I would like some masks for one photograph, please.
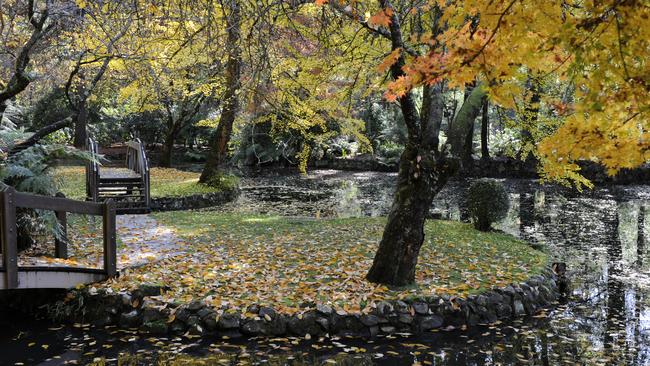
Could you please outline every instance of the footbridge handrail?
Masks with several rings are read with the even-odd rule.
[[[87,199],[94,202],[98,202],[99,190],[99,175],[100,177],[99,168],[99,158],[98,145],[90,136],[87,140],[87,148],[93,159],[87,162],[86,167],[86,195]]]
[[[150,206],[150,179],[149,166],[144,145],[139,138],[126,142],[127,149],[126,166],[141,176],[144,188],[146,206]]]
[[[55,211],[58,219],[65,225],[66,213],[71,213],[102,216],[103,220],[103,245],[104,263],[101,272],[108,278],[116,276],[117,272],[116,233],[116,212],[114,203],[110,200],[102,203],[86,202],[63,198],[35,195],[18,192],[12,187],[6,187],[0,191],[0,239],[2,251],[2,261],[3,265],[0,272],[4,272],[5,284],[0,284],[0,288],[10,289],[20,287],[18,274],[21,269],[18,265],[16,208],[24,208],[48,210]],[[66,241],[56,240],[56,257],[67,257]],[[72,272],[80,270],[76,268],[69,271]],[[65,271],[65,268],[59,270]]]

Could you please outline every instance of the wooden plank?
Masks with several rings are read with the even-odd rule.
[[[64,211],[56,211],[55,214],[61,228],[61,233],[62,239],[55,238],[55,257],[58,258],[68,259],[67,244],[67,213]],[[65,198],[64,194],[59,192],[56,196],[60,198]]]
[[[25,272],[69,272],[80,273],[101,274],[105,274],[105,270],[102,268],[75,267],[70,266],[35,266],[18,266],[18,273]]]
[[[61,270],[62,271],[28,271],[18,271],[19,285],[15,288],[24,289],[47,288],[55,288],[66,289],[73,288],[81,284],[88,284],[98,282],[106,279],[106,274],[102,272],[85,272]],[[3,281],[5,276],[4,272],[0,272],[0,290],[7,289],[4,285],[5,281]]]
[[[139,183],[143,180],[142,179],[139,175],[137,177],[127,178],[100,178],[100,180],[98,184],[98,187],[105,186],[105,184],[127,183]]]
[[[97,203],[80,201],[63,198],[59,198],[21,193],[15,193],[15,206],[17,207],[39,209],[58,211],[63,211],[80,214],[98,215],[102,215],[102,205]]]
[[[103,230],[104,252],[104,269],[108,277],[114,277],[117,273],[116,237],[116,214],[115,205],[113,201],[110,199],[103,204]]]
[[[139,174],[133,170],[126,168],[102,168],[100,171],[100,182],[104,181],[107,179],[136,179],[140,178],[140,174]]]
[[[4,284],[7,289],[17,288],[19,284],[18,280],[17,251],[17,237],[16,214],[16,209],[15,200],[16,192],[14,188],[9,187],[0,192],[0,238],[3,254]]]

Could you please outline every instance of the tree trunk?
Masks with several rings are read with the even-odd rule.
[[[241,18],[238,0],[232,0],[228,2],[231,14],[227,17],[228,23],[228,34],[226,47],[228,51],[228,58],[226,66],[226,88],[225,99],[219,123],[216,130],[210,138],[209,145],[209,150],[206,159],[206,163],[200,177],[199,181],[203,183],[208,183],[219,171],[219,166],[225,162],[228,151],[228,146],[232,133],[233,125],[237,115],[239,107],[239,101],[238,94],[241,84],[240,80],[241,68],[241,50],[239,45],[241,34]]]
[[[444,88],[442,83],[438,83],[434,85],[424,85],[421,117],[428,129],[423,131],[424,138],[428,140],[433,151],[437,151],[439,147],[439,135],[443,117],[444,104],[443,97]]]
[[[448,137],[447,144],[450,145],[452,155],[457,156],[464,156],[466,142],[468,135],[473,128],[475,120],[481,112],[482,102],[487,93],[485,91],[480,84],[473,88],[465,100],[455,118],[451,127],[448,132]]]
[[[74,141],[73,143],[75,147],[80,149],[85,148],[88,136],[87,129],[88,110],[87,101],[82,98],[77,106],[77,111],[75,123],[74,136]]]
[[[47,136],[52,133],[69,126],[71,123],[71,117],[66,117],[66,118],[44,127],[40,129],[27,139],[13,146],[8,153],[9,156],[15,155],[17,153],[35,145],[43,138]]]
[[[165,139],[163,145],[162,153],[160,161],[160,167],[171,167],[173,151],[175,137],[175,133],[172,131],[165,136]]]
[[[397,186],[393,202],[378,250],[375,256],[372,267],[367,275],[367,279],[372,282],[398,286],[405,286],[415,282],[415,271],[420,249],[424,241],[424,224],[434,197],[444,186],[457,167],[452,163],[448,163],[435,159],[435,151],[423,151],[409,144],[401,155]]]
[[[489,160],[489,150],[488,146],[489,128],[489,118],[488,111],[489,103],[487,98],[484,98],[482,109],[481,134],[481,159],[485,160]]]
[[[31,81],[30,77],[26,71],[30,62],[31,53],[38,45],[42,38],[53,28],[54,23],[46,27],[43,27],[49,16],[49,2],[45,2],[45,8],[40,10],[40,17],[36,17],[38,5],[35,8],[33,0],[28,3],[26,15],[27,19],[33,28],[32,32],[29,38],[18,51],[10,79],[6,83],[0,91],[0,117],[1,119],[6,108],[6,102],[10,100],[27,88]]]
[[[466,168],[469,168],[473,162],[473,144],[474,134],[475,120],[471,119],[468,123],[467,132],[465,139],[462,155],[462,159],[464,164]]]

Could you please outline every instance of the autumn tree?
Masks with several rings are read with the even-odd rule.
[[[530,94],[540,99],[531,101],[535,109],[539,103],[555,106],[556,113],[566,116],[558,130],[539,145],[542,178],[589,185],[579,172],[576,160],[585,159],[598,161],[614,173],[620,169],[637,166],[650,159],[647,116],[648,112],[648,29],[641,26],[648,17],[649,8],[638,2],[607,1],[595,4],[582,2],[544,3],[524,1],[497,2],[487,1],[456,2],[434,1],[419,3],[379,0],[375,10],[371,2],[317,2],[340,10],[341,15],[357,22],[363,27],[390,39],[391,51],[382,67],[388,64],[393,81],[386,92],[386,98],[399,103],[408,129],[408,141],[400,160],[400,167],[394,200],[377,254],[367,277],[370,281],[396,285],[413,283],[418,254],[424,238],[423,225],[433,198],[457,167],[469,126],[481,112],[486,94],[495,103],[505,107],[514,107],[513,100],[525,94],[526,80],[537,75],[568,79],[577,85],[573,106],[566,106],[536,90]],[[443,81],[451,87],[471,89],[450,130],[449,148],[436,148],[437,130],[426,109],[417,110],[413,91],[418,87],[431,88]],[[414,14],[430,16],[432,27],[424,33],[411,26]],[[364,16],[371,9],[374,16]]]
[[[225,91],[221,102],[222,106],[221,116],[217,128],[212,134],[209,143],[209,150],[206,162],[200,177],[200,183],[210,183],[219,172],[219,166],[225,161],[228,151],[228,146],[232,133],[233,127],[240,105],[239,97],[241,82],[241,71],[242,67],[241,44],[242,18],[240,0],[228,0],[222,2],[227,34],[225,46],[227,54],[227,58],[225,66]]]
[[[80,148],[86,146],[89,109],[89,102],[95,97],[93,94],[105,76],[109,71],[114,61],[131,57],[139,57],[143,43],[147,41],[148,29],[153,18],[151,13],[147,11],[147,7],[141,7],[139,3],[76,1],[80,14],[71,20],[62,46],[66,47],[70,56],[68,61],[72,66],[65,85],[65,92],[70,107],[74,114],[74,146]]]
[[[164,126],[163,135],[164,139],[160,166],[171,167],[173,147],[180,133],[196,122],[202,111],[206,109],[216,110],[221,102],[217,99],[223,92],[223,54],[219,37],[210,34],[206,29],[211,25],[203,19],[200,11],[196,10],[196,17],[179,22],[176,13],[178,9],[167,9],[158,19],[156,29],[143,40],[144,44],[140,52],[141,56],[135,58],[116,60],[114,68],[123,80],[119,94],[118,101],[126,103],[124,109],[127,114],[135,113],[154,112],[161,116]]]
[[[642,1],[607,1],[595,3],[578,1],[537,3],[526,1],[491,2],[475,1],[432,4],[426,6],[440,6],[444,11],[442,20],[448,28],[439,36],[420,39],[427,43],[435,42],[444,46],[412,59],[405,70],[405,77],[394,82],[387,95],[393,99],[414,87],[442,80],[448,80],[458,85],[468,84],[478,77],[484,81],[484,87],[491,100],[503,107],[515,108],[515,101],[525,95],[528,101],[524,118],[533,130],[540,126],[538,112],[542,105],[561,118],[560,126],[539,144],[540,172],[544,179],[579,185],[591,185],[579,172],[578,160],[589,160],[601,163],[611,175],[623,168],[633,168],[648,161],[648,112],[650,96],[648,85],[648,27],[643,26],[650,16],[650,8]],[[573,85],[571,101],[560,99],[541,88],[550,77]]]

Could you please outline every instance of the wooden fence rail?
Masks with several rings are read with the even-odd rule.
[[[144,189],[144,198],[146,207],[150,207],[150,175],[148,161],[144,145],[139,138],[126,143],[127,151],[126,166],[141,176],[142,182]]]
[[[23,208],[40,209],[53,211],[65,230],[67,212],[69,213],[103,216],[103,249],[104,255],[103,274],[110,278],[117,274],[116,236],[115,204],[110,200],[102,203],[87,202],[72,200],[60,197],[50,197],[16,192],[14,188],[8,187],[0,191],[0,239],[2,251],[2,261],[3,265],[1,270],[5,275],[4,289],[19,288],[19,274],[17,242],[16,208]],[[67,244],[65,240],[55,240],[55,257],[67,258]]]

